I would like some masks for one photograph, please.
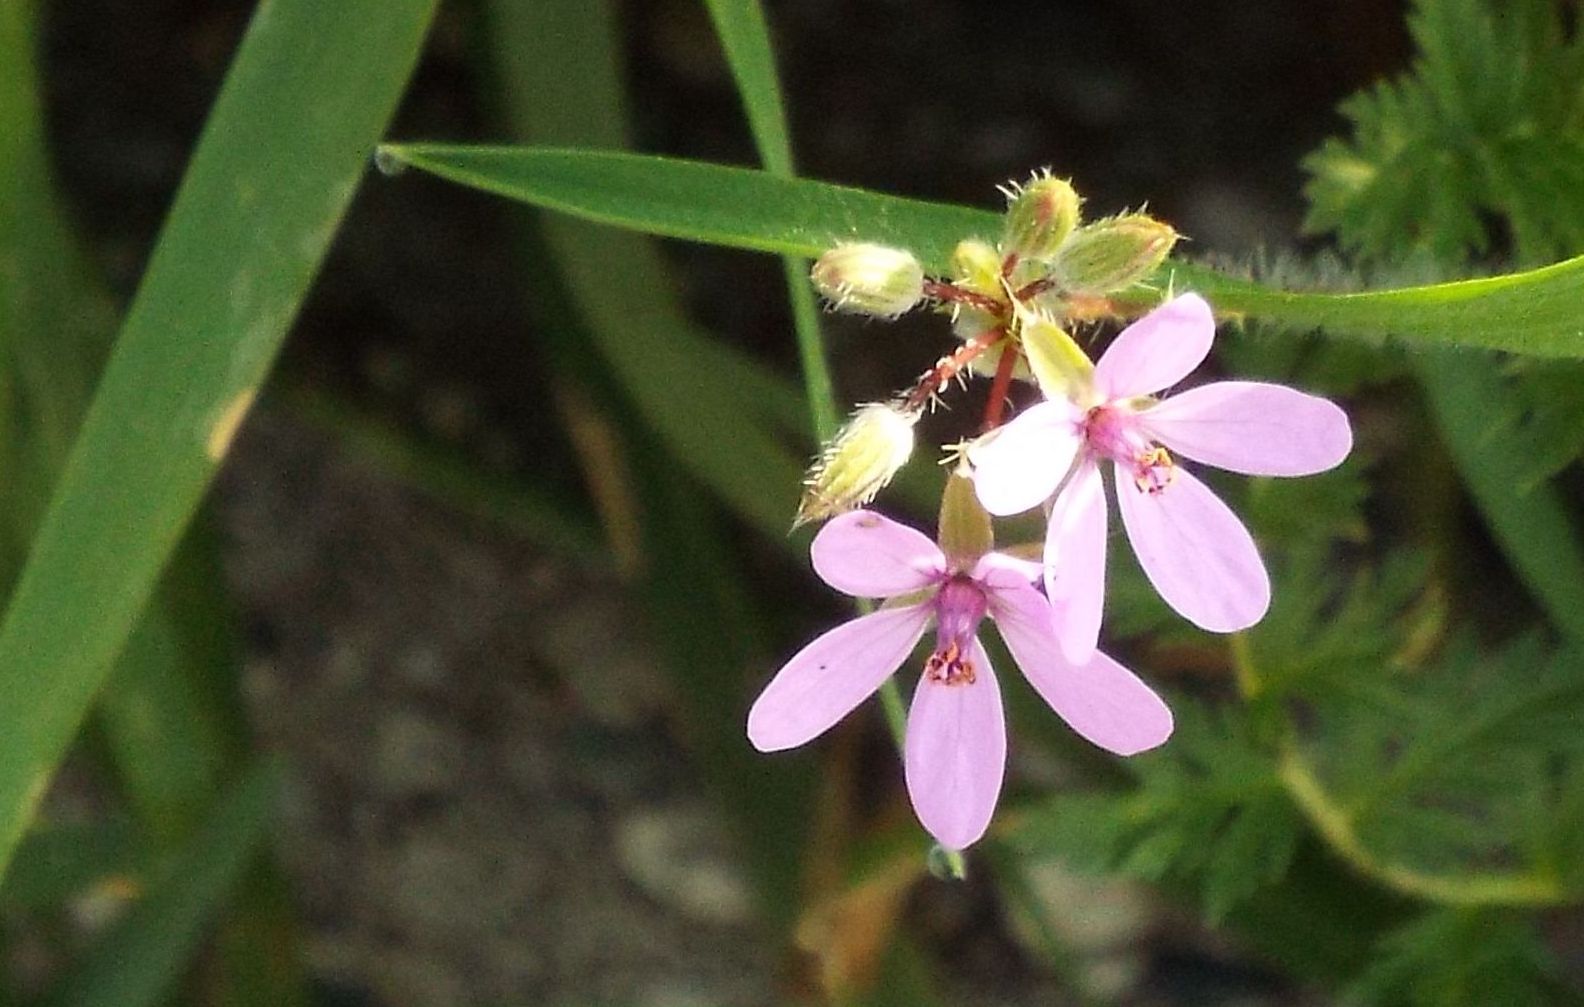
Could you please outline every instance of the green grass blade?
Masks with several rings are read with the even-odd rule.
[[[1198,290],[1210,298],[1218,313],[1247,315],[1295,330],[1319,329],[1331,334],[1397,338],[1409,345],[1475,347],[1543,357],[1584,357],[1584,255],[1544,267],[1488,277],[1403,288],[1351,293],[1291,292],[1220,274],[1197,264],[1171,263],[1165,269],[1175,273],[1178,288]]]
[[[382,148],[387,162],[413,166],[458,183],[602,223],[685,239],[782,254],[815,256],[839,240],[867,240],[911,249],[930,270],[945,272],[953,245],[965,236],[997,234],[1000,218],[986,211],[919,201],[739,168],[636,155],[568,149],[399,145]],[[1539,269],[1486,278],[1399,289],[1354,293],[1286,292],[1194,264],[1171,262],[1155,278],[1155,288],[1136,292],[1140,305],[1156,301],[1167,286],[1204,293],[1222,315],[1255,317],[1294,330],[1322,329],[1331,334],[1394,338],[1429,345],[1463,345],[1552,357],[1584,357],[1584,260],[1583,256]]]
[[[204,826],[156,876],[143,900],[91,948],[87,955],[45,1001],[48,1007],[131,1007],[162,1002],[181,975],[183,968],[260,846],[269,825],[279,775],[272,764],[262,763],[253,767],[219,799],[208,815]]]
[[[795,174],[781,90],[778,83],[772,47],[762,5],[756,0],[706,0],[738,87],[761,159],[769,173],[789,178]],[[808,279],[809,261],[788,255],[783,261],[815,438],[823,443],[835,434],[841,420],[821,334],[818,306]]]
[[[766,252],[814,258],[841,240],[864,240],[910,248],[930,270],[945,272],[954,245],[965,235],[997,235],[1001,220],[988,212],[891,196],[804,179],[781,178],[762,171],[636,154],[547,147],[502,147],[388,143],[380,148],[383,162],[408,165],[463,185],[597,222],[659,235]]]
[[[89,269],[61,214],[50,176],[27,5],[0,4],[0,204],[0,473],[0,532],[5,554],[0,556],[0,579],[8,588],[48,503],[49,493],[78,428],[115,321],[106,296],[82,282]]]
[[[773,175],[791,177],[794,173],[788,129],[763,7],[757,0],[705,0],[743,100],[751,131],[766,170]]]
[[[97,737],[144,836],[99,825],[94,835],[71,840],[71,858],[41,856],[37,833],[27,836],[1,893],[8,902],[48,896],[57,907],[87,884],[128,870],[119,849],[136,840],[140,849],[167,850],[185,840],[245,753],[245,729],[235,696],[236,661],[213,542],[188,536],[97,701]],[[58,202],[48,166],[31,36],[12,5],[0,11],[0,96],[0,159],[12,169],[0,173],[0,250],[0,305],[0,377],[8,394],[0,501],[7,550],[0,560],[0,581],[9,592],[72,446],[117,326],[103,283],[88,262]],[[282,1007],[302,1001],[306,984],[289,946],[295,926],[279,880],[262,864],[250,875],[261,879],[236,901],[221,924],[222,943],[247,925],[247,939],[229,943],[208,976],[213,989],[246,987],[254,1001]],[[124,834],[122,842],[108,846],[97,837]],[[42,849],[60,852],[65,843],[45,843]]]
[[[434,6],[433,0],[273,0],[260,8],[238,52],[177,198],[0,630],[0,797],[0,866],[4,865],[94,694],[124,643],[290,324],[410,70]]]

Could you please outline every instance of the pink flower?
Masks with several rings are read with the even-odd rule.
[[[956,569],[930,538],[871,511],[859,510],[831,519],[816,536],[810,549],[815,570],[833,588],[856,597],[897,599],[900,603],[838,625],[803,648],[780,669],[749,711],[747,737],[762,752],[799,746],[823,733],[875,691],[905,661],[934,618],[937,646],[926,662],[910,708],[904,758],[907,788],[921,823],[945,847],[961,850],[983,836],[1001,789],[1006,753],[1006,737],[1000,694],[992,666],[976,632],[986,614],[995,621],[1010,652],[1036,690],[1081,736],[1114,753],[1129,755],[1161,744],[1172,731],[1172,715],[1160,698],[1129,671],[1101,653],[1080,664],[1066,660],[1055,637],[1047,601],[1032,584],[1039,578],[1039,565],[997,553],[985,554],[969,570]]]
[[[1332,402],[1279,385],[1240,381],[1210,383],[1161,400],[1155,394],[1185,377],[1207,356],[1216,330],[1210,306],[1191,293],[1168,302],[1122,331],[1074,395],[1040,402],[970,451],[977,496],[990,514],[1007,515],[1031,509],[1055,494],[1045,544],[1045,585],[1058,619],[1057,631],[1066,657],[1082,661],[1097,645],[1104,588],[1107,518],[1100,463],[1110,461],[1117,471],[1115,492],[1129,540],[1149,580],[1167,603],[1197,626],[1216,632],[1234,632],[1259,622],[1270,604],[1269,578],[1249,531],[1224,503],[1188,471],[1175,465],[1171,454],[1250,475],[1299,477],[1337,466],[1351,450],[1352,434],[1345,413]]]

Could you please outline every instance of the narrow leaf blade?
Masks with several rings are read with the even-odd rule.
[[[417,55],[435,0],[352,0],[327,6],[310,0],[273,0],[260,8],[240,48],[184,181],[0,630],[0,791],[0,866],[4,865],[94,694],[128,635],[285,334]]]
[[[754,170],[640,155],[540,147],[476,147],[415,144],[382,147],[386,163],[409,165],[461,184],[594,221],[662,235],[753,250],[813,257],[840,241],[872,241],[910,249],[932,272],[945,273],[952,248],[964,237],[995,235],[1000,219],[989,212],[886,195],[804,179],[781,178]],[[1196,290],[1209,298],[1222,316],[1251,316],[1294,330],[1322,329],[1329,334],[1393,338],[1426,345],[1460,345],[1552,357],[1584,357],[1584,255],[1538,269],[1490,277],[1398,289],[1346,293],[1283,291],[1195,264],[1169,261],[1149,284],[1130,293],[1127,300],[1142,307],[1157,302],[1167,290]]]

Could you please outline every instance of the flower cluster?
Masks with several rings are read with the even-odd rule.
[[[1108,516],[1102,470],[1109,467],[1123,526],[1149,581],[1172,608],[1203,629],[1225,633],[1252,626],[1269,608],[1271,585],[1252,536],[1227,506],[1176,458],[1263,477],[1319,473],[1340,463],[1352,449],[1349,421],[1336,404],[1283,386],[1247,381],[1213,382],[1165,396],[1208,356],[1216,329],[1211,306],[1196,294],[1177,295],[1124,329],[1095,363],[1069,334],[1069,326],[1124,314],[1110,298],[1154,273],[1178,237],[1173,229],[1140,213],[1080,225],[1079,199],[1067,182],[1042,174],[1011,190],[1004,232],[996,246],[973,238],[958,245],[950,279],[931,279],[905,251],[860,244],[838,246],[816,263],[812,280],[835,309],[892,317],[923,303],[948,314],[962,345],[891,402],[863,406],[820,457],[807,483],[797,522],[829,518],[810,547],[815,572],[836,590],[885,604],[816,638],[782,667],[749,711],[748,738],[765,752],[799,746],[824,732],[875,691],[904,663],[932,623],[936,638],[913,693],[903,750],[907,788],[921,823],[945,848],[963,849],[984,835],[999,795],[1007,750],[999,686],[977,631],[988,617],[1034,690],[1080,735],[1108,751],[1127,756],[1164,743],[1173,728],[1169,709],[1149,687],[1097,648],[1103,611]],[[954,381],[979,368],[994,374],[981,433],[961,449],[942,506],[940,543],[864,507],[908,459],[917,417]],[[1040,564],[993,550],[990,518],[1042,508],[1049,515]],[[1014,379],[1035,381],[1044,399],[1002,425],[1008,387]]]

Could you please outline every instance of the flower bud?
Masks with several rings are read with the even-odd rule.
[[[805,479],[805,488],[793,524],[794,528],[811,521],[824,519],[867,504],[884,487],[907,460],[913,447],[913,429],[920,415],[896,404],[872,403],[858,408],[840,432],[827,444]]]
[[[1168,256],[1179,236],[1173,228],[1144,214],[1128,214],[1102,220],[1074,231],[1057,253],[1052,263],[1052,275],[1062,292],[1099,296],[1119,291],[1149,276]]]
[[[895,317],[914,307],[922,299],[924,277],[921,265],[910,252],[870,243],[843,243],[824,253],[812,267],[811,280],[821,295],[837,310],[882,317]]]
[[[972,480],[958,470],[948,477],[941,503],[938,528],[938,543],[954,570],[971,569],[978,560],[994,548],[994,537],[991,517],[978,500]]]
[[[1068,181],[1041,172],[1022,187],[1009,190],[1009,202],[1001,248],[1003,254],[1016,256],[1021,260],[1042,260],[1050,258],[1073,231],[1079,220],[1079,196]]]
[[[1003,296],[1001,281],[1001,257],[993,247],[986,242],[978,239],[967,239],[958,243],[953,252],[951,262],[953,280],[958,286],[984,295],[998,298]]]
[[[1047,398],[1068,398],[1081,404],[1091,388],[1094,366],[1087,354],[1055,320],[1042,312],[1021,308],[1018,314],[1019,338],[1030,368]]]

